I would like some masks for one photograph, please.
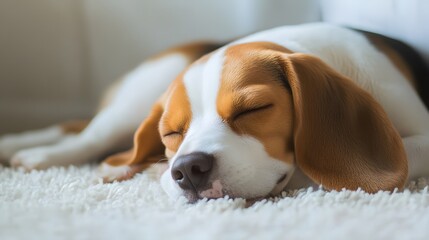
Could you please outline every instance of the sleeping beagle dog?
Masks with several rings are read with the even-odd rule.
[[[113,152],[122,152],[108,157],[100,165],[98,173],[107,182],[127,179],[151,165],[167,159],[169,163],[161,177],[162,188],[173,198],[184,196],[191,202],[203,198],[238,197],[253,199],[277,194],[286,188],[316,184],[332,190],[361,188],[369,193],[403,187],[407,180],[429,174],[429,113],[419,93],[427,91],[421,88],[426,84],[420,77],[429,78],[426,71],[423,77],[415,71],[420,62],[412,61],[394,47],[397,42],[377,35],[322,23],[301,25],[281,27],[257,33],[222,46],[208,43],[191,44],[174,49],[148,60],[117,83],[104,98],[101,110],[90,122],[72,122],[37,131],[3,137],[0,141],[0,156],[14,167],[21,166],[27,169],[42,169],[54,166],[85,163]]]

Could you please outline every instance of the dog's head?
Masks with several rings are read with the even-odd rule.
[[[228,46],[202,58],[193,64],[180,75],[155,105],[151,114],[140,127],[135,136],[135,148],[132,162],[141,162],[152,155],[164,152],[169,160],[169,168],[163,175],[161,181],[164,188],[171,196],[184,195],[191,201],[201,198],[216,198],[228,195],[232,197],[255,198],[276,194],[284,188],[297,166],[315,182],[329,189],[355,189],[360,187],[366,191],[391,190],[396,187],[402,187],[407,177],[407,162],[401,139],[381,107],[370,95],[344,76],[332,69],[319,59],[310,55],[295,53],[275,44],[264,42]]]

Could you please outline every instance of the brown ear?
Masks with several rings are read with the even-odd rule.
[[[98,175],[103,178],[104,182],[110,182],[115,180],[119,181],[129,179],[149,166],[158,162],[164,157],[164,150],[165,148],[161,141],[158,129],[158,125],[163,112],[162,104],[158,101],[153,107],[149,115],[137,130],[134,136],[134,144],[133,148],[125,152],[119,153],[109,157],[101,164],[98,170]]]
[[[106,160],[106,163],[112,166],[146,164],[156,163],[164,154],[165,148],[161,141],[161,138],[158,129],[159,122],[161,117],[163,113],[163,108],[160,103],[156,103],[153,107],[149,115],[138,128],[134,136],[134,144],[132,152],[124,153],[121,155],[119,155],[115,158],[110,158]]]
[[[317,58],[304,54],[290,54],[282,58],[286,76],[292,91],[295,115],[294,139],[295,143],[295,160],[300,169],[314,181],[330,189],[340,190],[341,188],[354,189],[361,188],[368,192],[376,192],[380,190],[392,190],[397,187],[402,189],[407,178],[408,166],[405,151],[400,137],[382,108],[369,93],[362,89],[349,79],[334,70]]]

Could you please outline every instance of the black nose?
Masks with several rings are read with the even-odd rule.
[[[183,190],[193,190],[197,191],[206,184],[211,171],[213,166],[214,159],[213,155],[200,152],[194,152],[194,153],[183,155],[177,158],[173,164],[171,172],[173,178]]]

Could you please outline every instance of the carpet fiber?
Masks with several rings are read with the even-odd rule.
[[[130,181],[103,185],[94,175],[94,168],[90,166],[59,168],[52,168],[46,171],[33,171],[29,173],[0,166],[0,239],[140,239],[296,239],[429,239],[429,206],[428,177],[413,183],[403,192],[370,194],[360,191],[329,192],[318,189],[302,189],[285,193],[275,199],[260,201],[246,208],[244,199],[222,199],[206,201],[202,200],[193,205],[187,204],[184,199],[173,201],[167,198],[156,179],[154,171],[149,171],[139,175]]]

